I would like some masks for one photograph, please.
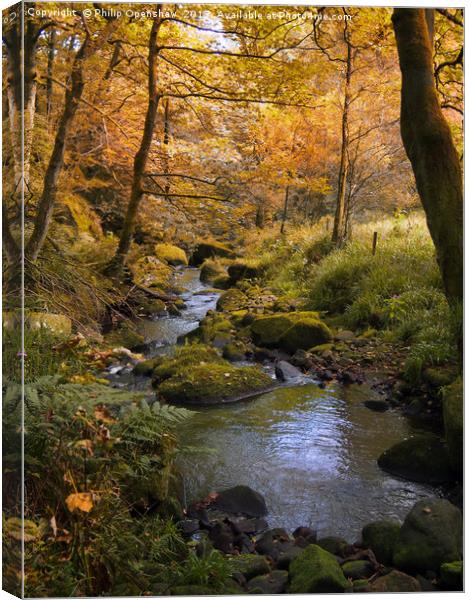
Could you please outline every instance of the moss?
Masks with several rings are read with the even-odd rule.
[[[153,380],[153,384],[156,385],[175,375],[181,370],[189,370],[196,366],[224,362],[215,348],[201,344],[188,344],[177,349],[173,357],[161,357],[154,359]]]
[[[233,283],[235,283],[242,279],[255,279],[261,276],[264,270],[263,266],[255,261],[237,261],[228,266],[228,273]]]
[[[78,195],[69,195],[62,198],[61,203],[66,206],[79,233],[87,233],[91,235],[95,238],[99,238],[103,236],[103,232],[100,224],[100,220],[97,214],[92,209],[85,199]]]
[[[373,574],[374,568],[371,562],[367,560],[351,560],[353,561],[348,561],[342,564],[342,569],[344,574],[346,578],[351,579],[361,579],[369,577]]]
[[[445,499],[429,499],[418,501],[406,517],[401,529],[394,549],[393,562],[399,568],[411,573],[425,573],[429,570],[438,571],[441,563],[457,561],[461,559],[463,534],[462,517],[460,510]]]
[[[133,369],[133,373],[138,376],[146,376],[150,377],[152,374],[158,360],[159,359],[151,359],[138,362]]]
[[[229,276],[224,274],[225,275],[220,275],[215,278],[214,279],[212,283],[213,283],[214,288],[221,289],[225,290],[230,288],[231,284],[231,280]]]
[[[463,468],[463,388],[462,379],[460,378],[453,383],[443,389],[443,414],[445,434],[445,439],[452,469],[456,472],[461,473]]]
[[[209,242],[205,241],[198,243],[191,257],[191,264],[194,266],[200,266],[206,259],[218,257],[216,256],[227,258],[235,258],[235,253],[227,246],[221,243],[214,241]]]
[[[303,550],[291,563],[289,569],[289,573],[291,582],[289,590],[290,593],[315,593],[344,592],[349,586],[348,582],[345,577],[336,559],[333,555],[319,547],[318,545],[312,544]]]
[[[136,332],[129,324],[124,324],[104,336],[104,341],[107,346],[116,347],[122,346],[131,350],[143,344],[144,342],[144,337]]]
[[[318,540],[317,545],[328,552],[335,555],[339,556],[343,556],[345,552],[349,545],[348,545],[347,541],[342,538],[334,536],[328,536]]]
[[[239,310],[245,308],[248,301],[248,296],[240,290],[236,288],[232,288],[223,293],[219,298],[217,302],[217,310],[222,311],[227,311],[229,312]]]
[[[314,312],[293,312],[289,313],[281,313],[269,316],[258,317],[251,325],[251,330],[254,341],[257,345],[271,347],[278,347],[293,353],[298,349],[302,349],[306,350],[312,347],[328,342],[332,337],[329,328],[319,318],[318,313]]]
[[[423,381],[429,385],[434,388],[439,388],[450,385],[456,378],[458,374],[456,368],[450,367],[427,367],[423,372],[422,377]]]
[[[369,591],[369,581],[366,579],[358,579],[353,581],[353,592],[360,593],[364,593]]]
[[[262,556],[250,554],[245,554],[229,559],[230,566],[234,574],[238,573],[244,576],[248,580],[258,576],[266,574],[270,572],[270,567],[266,558]]]
[[[157,258],[173,266],[184,265],[188,265],[188,259],[184,250],[178,247],[171,244],[165,243],[155,244],[155,254]]]
[[[452,561],[454,562],[443,563],[440,567],[440,573],[442,582],[447,589],[452,590],[459,591],[463,590],[463,561]]]
[[[381,521],[373,522],[365,526],[362,531],[362,539],[363,543],[366,547],[371,549],[379,562],[385,565],[392,565],[394,547],[400,530],[400,524],[397,522],[383,520]]]
[[[33,312],[27,311],[25,315],[25,327],[31,330],[45,329],[56,335],[70,335],[72,331],[72,322],[70,318],[65,315],[42,312]],[[5,324],[5,314],[15,314],[13,313],[3,313],[4,317],[4,327],[8,327]]]
[[[223,350],[223,357],[230,361],[243,361],[246,357],[247,349],[246,345],[239,341],[234,341],[236,342],[231,342],[226,345]]]
[[[172,268],[165,263],[154,256],[146,256],[140,258],[134,263],[130,265],[134,281],[136,284],[148,287],[155,287],[164,290],[169,290],[171,286],[170,279],[173,272]]]
[[[161,398],[169,402],[188,404],[215,404],[234,401],[269,388],[273,385],[272,379],[257,367],[247,367],[235,368],[226,361],[220,363],[213,363],[201,364],[190,369],[180,369],[169,378],[165,379],[158,387],[158,392]]]
[[[224,268],[222,264],[217,261],[210,259],[206,259],[202,265],[200,271],[200,280],[203,282],[213,282],[216,278],[220,276],[224,277],[228,277]]]
[[[437,484],[448,482],[454,479],[451,469],[446,449],[442,441],[435,434],[423,434],[401,441],[382,453],[378,460],[379,467],[392,474],[413,481]]]

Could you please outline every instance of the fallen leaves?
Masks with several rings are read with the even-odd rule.
[[[88,492],[83,492],[79,493],[73,493],[69,495],[66,499],[66,503],[67,507],[70,512],[74,512],[75,510],[79,510],[86,513],[90,512],[93,507],[93,503],[92,494]]]

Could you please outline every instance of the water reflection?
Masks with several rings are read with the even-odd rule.
[[[210,491],[238,484],[247,484],[264,494],[268,505],[270,525],[293,529],[301,524],[310,525],[318,529],[320,535],[342,535],[353,541],[364,524],[376,518],[402,518],[416,500],[435,494],[433,489],[425,485],[402,481],[385,474],[377,467],[376,459],[383,450],[412,433],[411,427],[405,418],[396,412],[374,413],[363,406],[364,395],[370,398],[372,392],[366,388],[333,386],[324,390],[313,384],[292,388],[281,388],[247,403],[203,409],[184,426],[183,438],[188,445],[201,449],[212,448],[215,452],[208,454],[197,453],[182,459],[187,499],[198,499]]]

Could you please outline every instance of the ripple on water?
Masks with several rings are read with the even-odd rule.
[[[186,457],[182,462],[187,500],[199,499],[210,491],[239,484],[249,485],[263,494],[268,505],[270,525],[293,529],[301,524],[310,525],[318,529],[320,535],[343,535],[352,542],[358,536],[363,525],[372,520],[385,517],[401,519],[418,499],[436,494],[432,487],[396,479],[377,468],[376,460],[382,451],[413,432],[408,421],[397,412],[376,413],[364,408],[362,401],[374,393],[366,388],[332,386],[324,390],[313,384],[292,388],[281,388],[246,403],[202,409],[185,425],[182,437],[188,445],[201,449],[212,448],[213,452]]]

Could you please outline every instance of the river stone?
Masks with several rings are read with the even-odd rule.
[[[298,380],[302,378],[302,374],[300,370],[289,362],[281,360],[275,364],[275,371],[276,377],[280,380],[285,382]]]
[[[284,547],[279,553],[278,557],[276,561],[276,568],[281,569],[288,569],[292,561],[302,552],[303,548],[299,546],[294,543],[290,543],[288,547]]]
[[[362,529],[362,542],[365,547],[369,548],[373,551],[376,558],[379,562],[385,565],[391,565],[393,558],[393,552],[396,541],[398,537],[401,525],[397,522],[384,520],[369,523]]]
[[[235,258],[235,253],[225,245],[218,242],[200,242],[196,247],[191,257],[190,262],[192,266],[200,266],[206,259],[218,257],[216,256],[227,258]]]
[[[333,338],[337,341],[349,341],[355,338],[355,333],[349,330],[343,330],[338,332],[337,332]]]
[[[366,579],[358,579],[353,581],[353,590],[351,590],[355,593],[364,593],[369,592],[369,581]]]
[[[298,349],[302,349],[306,350],[313,346],[327,342],[331,339],[331,333],[329,329],[320,319],[318,313],[305,311],[303,312],[280,313],[272,315],[259,317],[251,324],[251,331],[254,343],[260,346],[271,348],[279,348],[291,353],[295,353]]]
[[[236,574],[238,573],[244,576],[247,581],[257,576],[266,574],[270,572],[270,567],[267,559],[263,556],[252,554],[243,554],[229,559],[229,563],[233,573]]]
[[[261,554],[271,556],[274,560],[278,559],[282,551],[285,551],[293,546],[293,541],[285,529],[280,528],[277,528],[266,531],[257,541],[255,547],[257,552]]]
[[[455,472],[461,473],[463,466],[463,390],[462,379],[460,378],[443,389],[443,414],[445,433],[445,438],[451,465]]]
[[[342,538],[334,536],[327,536],[317,541],[317,545],[328,552],[335,555],[343,557],[346,555],[349,545],[347,541]]]
[[[228,268],[228,273],[231,279],[232,283],[236,283],[241,279],[254,279],[258,277],[262,274],[263,270],[261,266],[254,265],[238,260],[230,265]]]
[[[417,501],[407,516],[400,530],[394,551],[393,560],[397,567],[411,573],[419,572],[424,573],[429,570],[438,571],[441,563],[457,561],[461,559],[462,545],[462,515],[459,509],[444,499],[431,499]]]
[[[268,511],[263,496],[249,487],[244,485],[239,485],[219,492],[217,497],[212,506],[225,511],[236,514],[241,513],[251,517],[262,517],[266,515]]]
[[[186,254],[184,250],[178,247],[171,244],[165,243],[160,243],[155,245],[154,249],[155,251],[155,255],[161,260],[172,266],[177,266],[181,265],[185,266],[188,265],[188,260]]]
[[[443,563],[440,568],[440,574],[443,586],[448,590],[457,591],[463,591],[463,561],[455,561],[453,562]]]
[[[351,579],[362,579],[370,577],[375,571],[374,567],[370,561],[366,560],[351,560],[353,561],[348,561],[342,564],[342,569],[344,574],[346,578]]]
[[[218,276],[223,276],[227,277],[224,267],[218,262],[209,259],[204,262],[201,267],[200,272],[200,281],[207,283],[215,280]]]
[[[455,480],[451,469],[445,445],[439,437],[433,434],[423,434],[401,441],[382,453],[378,460],[379,467],[392,474],[413,481],[434,484],[439,484]]]
[[[237,288],[232,288],[222,293],[217,301],[216,307],[218,311],[227,311],[229,312],[236,311],[245,307],[248,301],[246,294]]]
[[[288,572],[284,570],[275,570],[268,574],[255,577],[249,581],[247,586],[250,593],[275,594],[280,594],[284,592],[288,581]]]
[[[396,570],[392,570],[390,573],[374,580],[369,586],[369,591],[377,593],[406,592],[417,592],[421,591],[421,587],[419,583],[415,578]]]
[[[229,519],[235,532],[238,533],[251,533],[251,534],[265,530],[268,526],[267,521],[263,518],[247,518],[242,517],[238,518],[231,518]]]
[[[349,586],[348,582],[345,577],[335,557],[317,545],[313,544],[302,550],[298,557],[294,559],[290,565],[289,570],[290,582],[289,593],[315,593],[344,592]]]

